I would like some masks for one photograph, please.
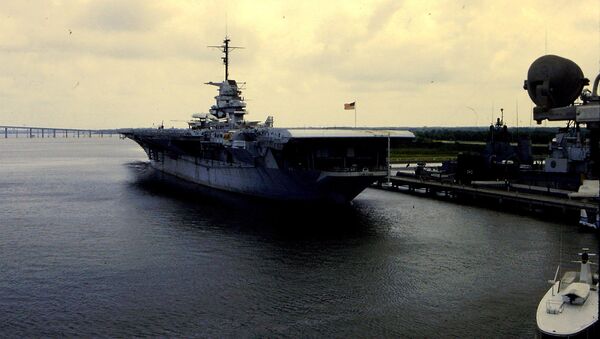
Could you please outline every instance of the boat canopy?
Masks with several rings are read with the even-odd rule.
[[[563,300],[564,302],[576,305],[580,305],[584,303],[587,299],[590,293],[590,285],[586,283],[577,282],[571,284],[562,292]]]

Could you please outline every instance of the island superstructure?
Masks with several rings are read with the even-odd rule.
[[[137,142],[147,153],[151,166],[155,169],[193,183],[218,189],[254,196],[281,200],[349,202],[375,181],[388,175],[389,146],[411,141],[415,137],[411,132],[398,130],[286,128],[273,128],[273,119],[270,115],[263,123],[245,120],[246,106],[241,90],[236,81],[229,78],[229,52],[233,47],[229,46],[230,40],[227,36],[221,46],[225,68],[225,79],[221,82],[207,82],[219,89],[215,104],[211,106],[207,113],[196,113],[188,123],[189,128],[127,129],[119,130],[122,135]]]

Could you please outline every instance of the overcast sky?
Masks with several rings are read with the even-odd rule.
[[[520,126],[530,125],[531,103],[522,87],[529,64],[545,53],[566,57],[580,65],[586,77],[593,79],[600,70],[600,2],[594,1],[320,1],[182,1],[119,1],[2,0],[0,6],[0,125],[29,125],[84,128],[141,127],[155,124],[180,125],[195,112],[205,112],[213,103],[217,88],[203,84],[208,81],[221,81],[224,74],[219,51],[205,46],[220,44],[227,31],[234,45],[246,47],[231,53],[230,78],[247,83],[244,92],[250,114],[245,117],[250,120],[263,120],[270,115],[274,116],[276,126],[350,126],[354,124],[354,111],[343,111],[343,103],[357,101],[358,126],[486,126],[504,107],[506,123],[515,126],[518,102]]]

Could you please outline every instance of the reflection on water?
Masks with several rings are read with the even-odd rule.
[[[488,337],[530,337],[534,334],[536,306],[548,287],[545,281],[551,278],[561,255],[565,262],[583,246],[597,248],[596,237],[567,225],[389,192],[368,189],[347,206],[285,204],[203,189],[174,180],[158,180],[145,161],[143,152],[132,142],[113,139],[86,141],[12,141],[0,144],[0,297],[0,333],[4,336],[130,336],[225,337],[230,336],[359,337]]]
[[[264,236],[269,234],[272,238],[298,240],[298,237],[309,239],[313,237],[324,238],[331,237],[337,239],[368,234],[376,231],[371,225],[381,224],[382,220],[376,222],[356,206],[351,204],[295,203],[284,201],[276,201],[236,194],[189,183],[159,172],[152,169],[147,162],[132,162],[127,165],[134,175],[135,179],[130,185],[143,192],[154,195],[168,198],[173,201],[177,201],[180,207],[186,209],[182,217],[192,219],[200,217],[209,219],[210,224],[223,223],[223,217],[226,216],[225,228],[231,228],[248,233],[258,232]]]

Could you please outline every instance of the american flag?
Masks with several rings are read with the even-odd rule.
[[[344,105],[344,109],[346,110],[350,110],[355,109],[355,102],[351,102],[353,103],[345,103]]]

